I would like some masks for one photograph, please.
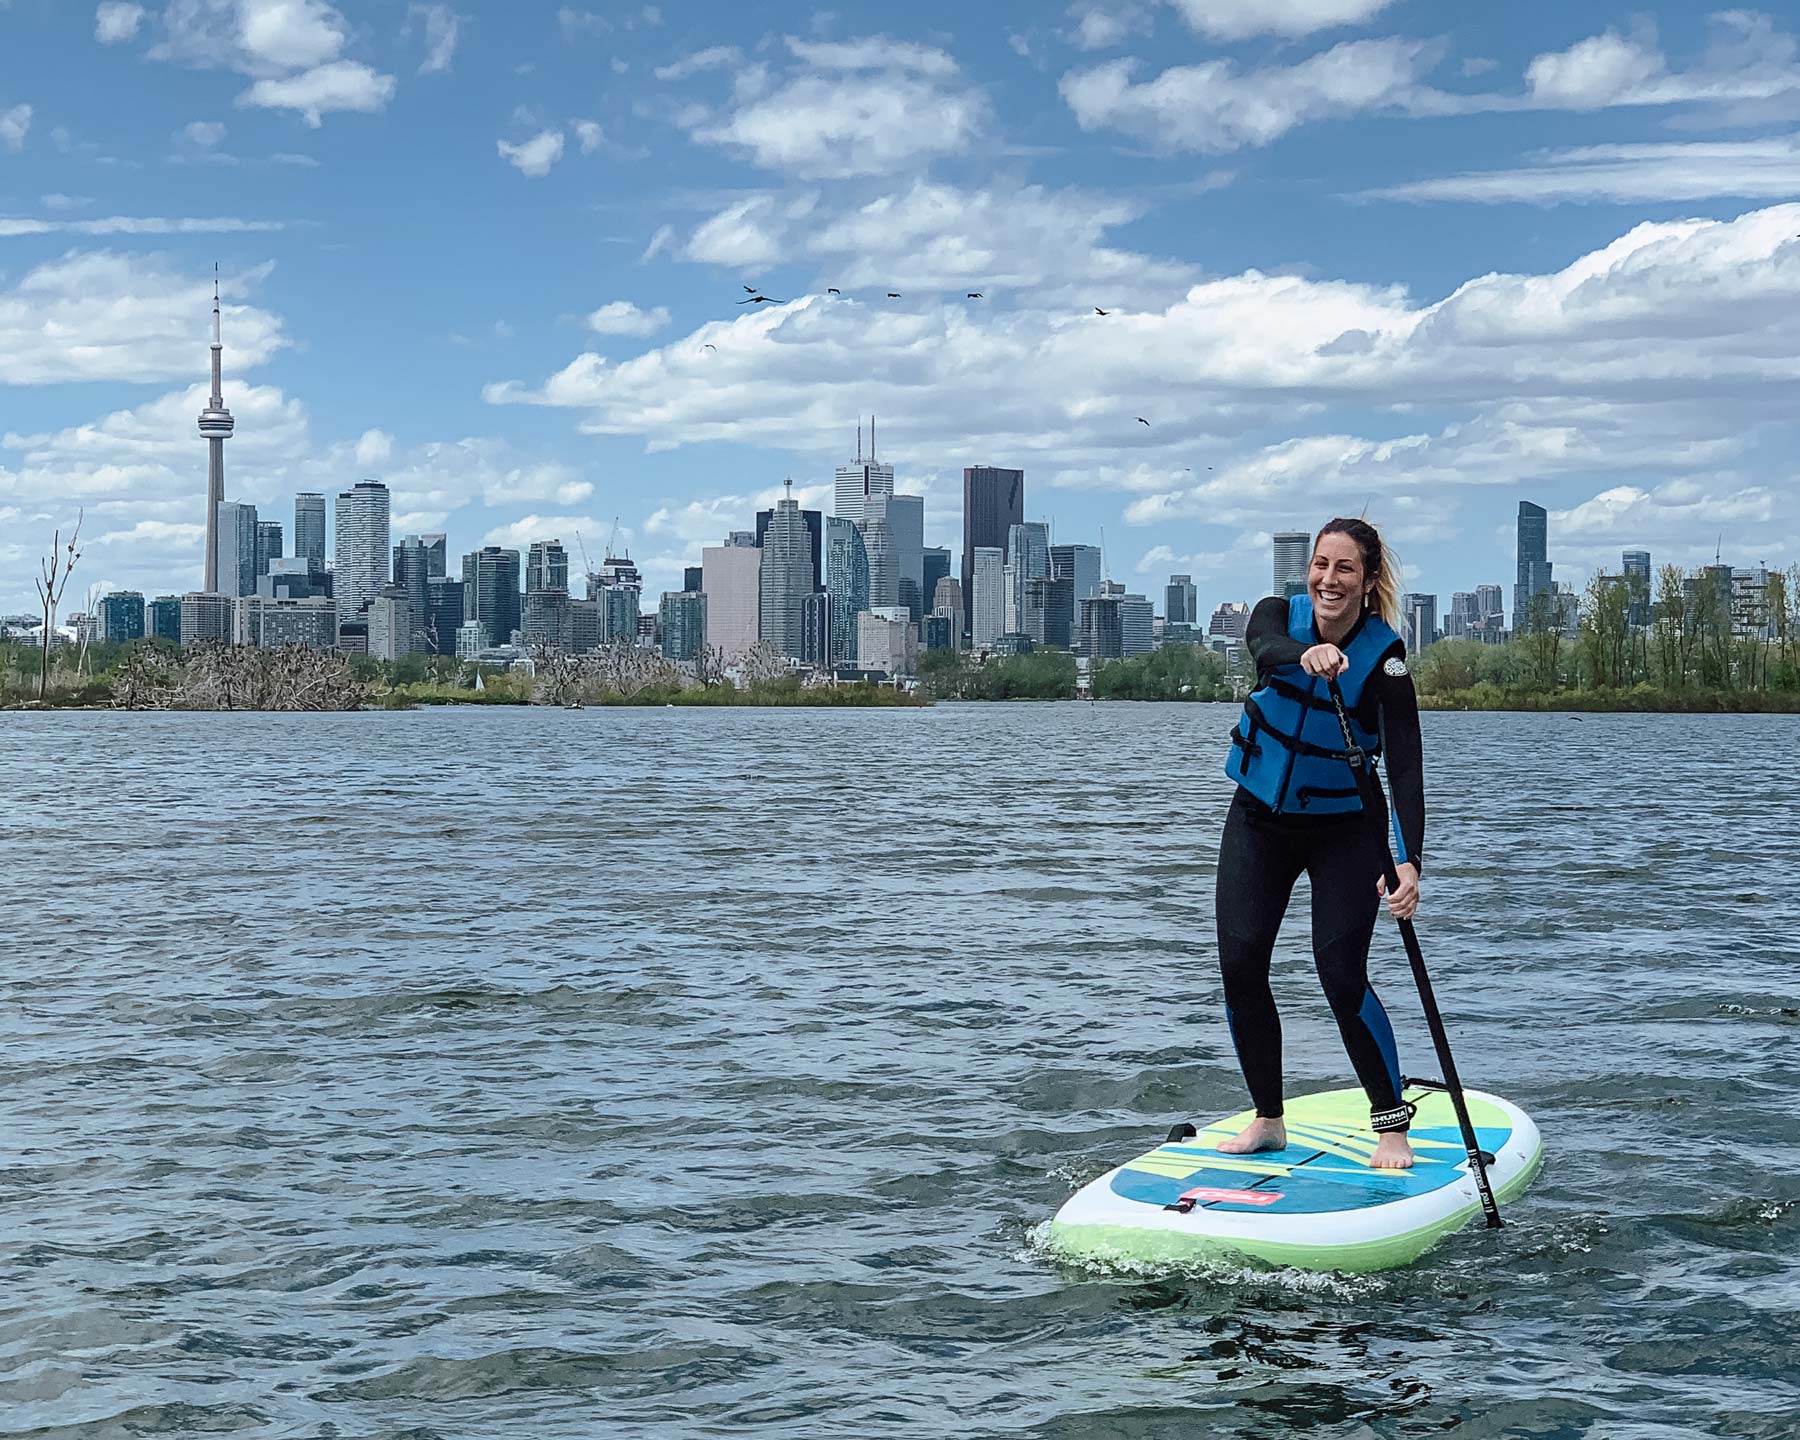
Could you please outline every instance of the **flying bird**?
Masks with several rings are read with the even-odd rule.
[[[755,293],[745,300],[736,302],[740,306],[744,304],[777,303],[786,303],[761,294]]]
[[[968,292],[966,298],[971,299],[977,299],[984,298],[982,292]]]
[[[835,287],[828,287],[827,292],[830,295],[841,295],[841,291]]]
[[[886,292],[886,298],[901,298],[900,292]]]
[[[1137,422],[1149,426],[1150,422],[1143,417],[1136,417]]]
[[[1096,314],[1100,316],[1106,316],[1110,314],[1110,312],[1095,305],[1094,309]]]
[[[717,346],[711,343],[705,343],[703,349],[716,351]]]
[[[745,283],[742,287],[746,293],[753,294],[757,293],[756,288]]]

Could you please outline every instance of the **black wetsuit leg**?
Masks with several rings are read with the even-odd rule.
[[[1294,884],[1304,867],[1304,858],[1266,815],[1258,816],[1240,789],[1229,808],[1216,873],[1215,911],[1218,949],[1229,1027],[1244,1077],[1258,1115],[1276,1119],[1283,1114],[1281,1035],[1279,1018],[1269,981],[1272,951]]]
[[[1228,1022],[1242,1071],[1258,1114],[1272,1118],[1282,1115],[1281,1030],[1269,982],[1271,952],[1298,874],[1307,873],[1311,882],[1315,964],[1349,1056],[1375,1112],[1399,1106],[1400,1076],[1392,1027],[1367,978],[1368,952],[1380,903],[1374,884],[1381,867],[1377,836],[1362,815],[1346,816],[1340,820],[1291,822],[1270,814],[1239,790],[1229,809],[1218,862],[1215,913]]]

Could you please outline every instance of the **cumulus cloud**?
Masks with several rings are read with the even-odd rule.
[[[1800,49],[1793,36],[1777,30],[1768,16],[1745,10],[1728,10],[1710,16],[1711,40],[1705,53],[1687,69],[1671,69],[1652,24],[1642,21],[1626,36],[1612,29],[1584,39],[1563,51],[1540,54],[1527,65],[1525,104],[1538,109],[1594,110],[1617,106],[1664,106],[1684,104],[1726,106],[1768,101],[1800,93]]]
[[[146,12],[141,4],[123,3],[119,0],[105,0],[96,10],[95,34],[98,41],[103,44],[123,43],[135,39]]]
[[[524,142],[513,144],[503,140],[497,142],[498,153],[527,176],[537,178],[545,176],[564,153],[565,141],[561,130],[546,129]]]
[[[32,120],[33,108],[29,103],[19,103],[0,111],[0,144],[13,153],[18,153],[22,148]]]
[[[604,143],[604,133],[602,128],[597,122],[587,119],[579,119],[572,122],[570,127],[576,136],[582,154],[591,154]]]
[[[180,138],[198,148],[210,149],[221,143],[226,133],[226,127],[221,122],[194,121],[185,126],[179,134]]]
[[[1293,38],[1330,28],[1363,24],[1390,6],[1394,0],[1169,0],[1189,26],[1202,35],[1215,40],[1234,41],[1267,34]]]
[[[1067,37],[1076,48],[1087,51],[1115,48],[1134,35],[1146,32],[1150,25],[1149,14],[1141,5],[1128,3],[1100,4],[1087,0],[1071,7],[1070,14],[1074,23]]]
[[[1348,41],[1297,63],[1243,71],[1229,59],[1167,69],[1151,80],[1136,81],[1137,61],[1125,58],[1065,74],[1059,89],[1083,130],[1118,129],[1164,148],[1216,153],[1265,146],[1305,123],[1385,110],[1407,111],[1425,102],[1422,78],[1436,62],[1438,48],[1425,42],[1399,39]]]
[[[260,80],[236,99],[237,106],[296,110],[311,129],[320,127],[324,113],[336,111],[375,112],[383,108],[396,89],[394,77],[381,74],[360,62],[336,61],[287,78]]]
[[[0,289],[0,385],[30,385],[91,380],[154,382],[190,375],[195,367],[195,343],[213,302],[211,273],[182,274],[163,259],[101,252],[73,252],[27,271],[8,289]],[[285,343],[278,317],[241,301],[268,272],[263,268],[223,278],[224,320],[234,371],[260,365]]]
[[[733,109],[720,118],[697,106],[681,118],[695,140],[736,150],[758,166],[807,178],[840,178],[889,173],[937,156],[965,152],[987,122],[988,106],[980,92],[958,83],[956,63],[943,51],[881,37],[840,42],[811,42],[789,38],[788,49],[802,68],[766,91],[763,76],[736,98]]]
[[[587,316],[587,326],[598,334],[613,334],[642,337],[652,334],[666,326],[669,320],[669,311],[664,307],[658,306],[646,311],[629,301],[619,300],[602,305]]]

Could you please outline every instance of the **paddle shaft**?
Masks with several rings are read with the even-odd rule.
[[[1434,992],[1412,921],[1404,918],[1397,922],[1450,1099],[1456,1116],[1488,1228],[1500,1228],[1503,1224],[1486,1172],[1486,1168]],[[1378,780],[1365,752],[1356,743],[1336,678],[1327,681],[1365,813],[1378,830],[1387,891],[1391,896],[1401,884],[1383,818],[1387,808]]]

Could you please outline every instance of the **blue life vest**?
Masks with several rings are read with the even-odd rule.
[[[1297,662],[1277,667],[1245,703],[1244,712],[1232,734],[1225,774],[1267,807],[1277,813],[1327,815],[1359,812],[1362,804],[1327,680],[1307,674]],[[1370,612],[1343,648],[1349,667],[1337,677],[1355,742],[1373,764],[1381,749],[1380,733],[1367,730],[1355,710],[1372,675],[1401,637],[1378,615]],[[1289,598],[1288,634],[1307,648],[1321,643],[1314,627],[1310,596]]]

